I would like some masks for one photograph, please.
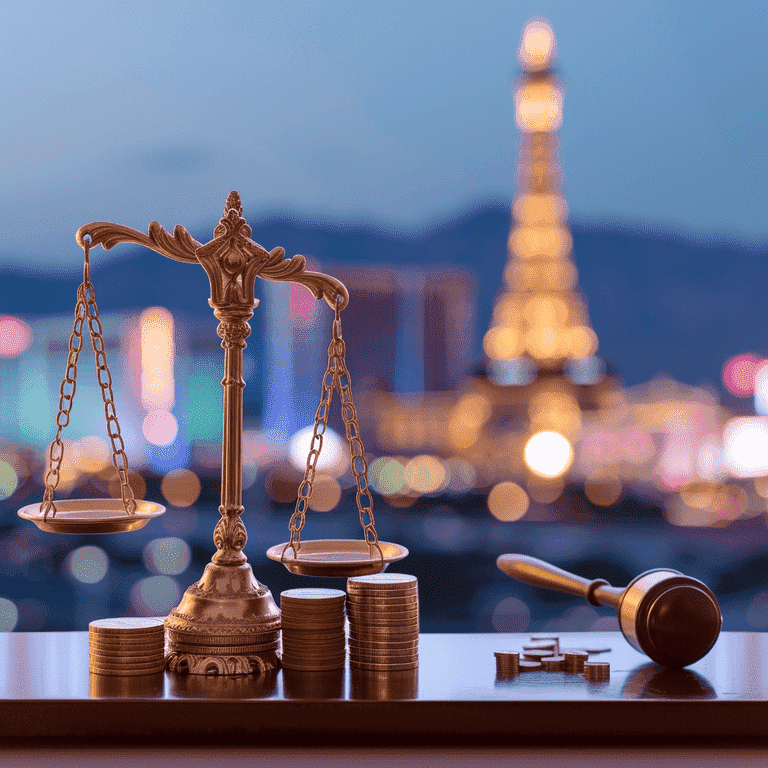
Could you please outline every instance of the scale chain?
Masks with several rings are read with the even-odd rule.
[[[86,236],[84,240],[84,262],[83,281],[78,288],[73,328],[69,341],[69,348],[65,376],[60,387],[59,407],[56,420],[57,428],[56,436],[49,449],[49,467],[45,477],[46,488],[41,508],[45,521],[50,511],[55,517],[56,509],[53,496],[60,479],[60,469],[64,453],[64,447],[61,437],[63,428],[68,425],[76,389],[77,367],[80,352],[83,346],[83,326],[86,320],[92,347],[94,352],[97,378],[105,408],[107,431],[112,448],[112,461],[120,481],[122,503],[127,514],[133,514],[136,509],[136,502],[128,480],[128,468],[124,445],[115,409],[111,374],[107,364],[103,333],[96,302],[94,287],[90,281],[89,249],[91,240]]]
[[[350,452],[351,466],[357,486],[356,499],[361,525],[372,555],[375,547],[383,562],[383,553],[379,544],[373,512],[373,501],[368,482],[365,452],[359,430],[351,389],[351,378],[345,362],[345,345],[341,332],[340,306],[337,300],[333,325],[333,336],[328,348],[328,363],[322,381],[321,401],[316,412],[312,439],[304,476],[299,488],[295,510],[289,522],[291,537],[283,552],[283,556],[288,549],[292,549],[295,558],[300,547],[301,532],[305,523],[305,516],[312,493],[317,464],[327,426],[334,389],[339,391],[342,416]]]

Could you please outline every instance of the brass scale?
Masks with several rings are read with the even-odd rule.
[[[367,464],[356,416],[341,330],[341,312],[349,301],[348,291],[340,281],[323,274],[306,271],[306,261],[300,254],[286,260],[283,247],[267,251],[251,239],[251,230],[243,217],[239,193],[231,192],[212,241],[202,245],[179,225],[170,233],[156,222],[150,223],[147,235],[128,227],[107,222],[93,222],[80,228],[75,236],[84,253],[83,280],[78,289],[65,375],[60,388],[56,436],[50,447],[43,502],[21,508],[17,513],[47,532],[75,534],[102,534],[137,530],[166,510],[155,502],[135,499],[128,481],[128,466],[116,412],[94,289],[90,279],[90,247],[100,244],[106,251],[121,242],[140,244],[176,261],[201,264],[209,277],[211,293],[209,302],[219,323],[217,331],[224,349],[223,419],[220,516],[212,537],[217,548],[201,579],[187,589],[181,603],[166,618],[170,671],[197,674],[223,673],[231,675],[261,673],[277,669],[280,613],[268,588],[256,580],[243,550],[248,537],[242,518],[243,351],[250,328],[248,322],[258,301],[254,297],[255,278],[302,283],[318,300],[324,298],[334,312],[333,329],[306,468],[289,525],[290,541],[269,548],[268,557],[284,564],[289,571],[302,575],[344,577],[377,573],[409,554],[404,546],[378,540],[367,477]],[[77,366],[86,327],[92,345],[112,451],[112,461],[120,481],[121,499],[77,499],[53,501],[64,453],[61,432],[67,426],[76,388]],[[364,539],[302,541],[301,537],[334,393],[338,391],[356,486],[356,500]]]

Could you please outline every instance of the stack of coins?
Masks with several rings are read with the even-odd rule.
[[[344,668],[346,655],[344,626],[345,622],[345,593],[339,590],[315,588],[304,588],[284,591],[280,595],[282,632],[282,666],[288,669],[301,670],[331,670]]]
[[[589,656],[586,652],[580,651],[564,651],[564,668],[567,673],[578,674],[582,674],[584,670],[584,663],[588,661]]]
[[[89,624],[89,671],[96,674],[121,677],[155,674],[163,671],[165,664],[165,640],[163,620],[154,618],[115,618],[94,621]]]
[[[546,657],[541,659],[542,669],[545,671],[550,672],[563,671],[564,667],[564,656],[558,655]]]
[[[494,654],[496,661],[496,673],[498,678],[511,677],[516,676],[519,672],[520,654],[517,652],[495,652]]]
[[[350,667],[357,669],[386,672],[416,669],[418,665],[419,620],[418,613],[418,585],[416,577],[410,575],[381,573],[349,578],[347,582],[347,609],[349,621],[349,643]]]
[[[610,678],[610,664],[607,662],[584,662],[584,676],[587,681],[593,682],[606,680]]]

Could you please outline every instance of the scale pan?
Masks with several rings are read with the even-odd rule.
[[[18,511],[19,516],[33,522],[42,530],[55,533],[76,534],[103,534],[125,532],[137,530],[145,526],[147,522],[165,512],[165,507],[152,501],[136,500],[136,509],[134,514],[127,514],[121,499],[79,499],[56,501],[56,512],[55,516],[50,513],[45,521],[39,502],[25,506]]]
[[[382,541],[378,542],[383,555],[383,562],[376,549],[371,557],[369,545],[363,540],[317,540],[313,541],[301,541],[297,558],[292,550],[288,550],[283,560],[283,551],[288,543],[273,546],[266,553],[270,559],[283,563],[288,570],[295,574],[326,577],[346,577],[366,575],[384,571],[389,564],[401,560],[409,554],[408,549],[400,545]]]

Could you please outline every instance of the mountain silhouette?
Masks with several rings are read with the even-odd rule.
[[[723,364],[730,356],[747,351],[768,356],[768,312],[764,295],[768,286],[768,247],[752,248],[694,241],[663,232],[657,233],[617,226],[583,226],[571,224],[580,287],[587,300],[590,319],[600,342],[599,352],[628,386],[649,380],[661,372],[687,384],[717,384]],[[288,257],[301,252],[319,263],[367,264],[373,266],[457,266],[476,275],[478,300],[476,356],[480,357],[482,333],[488,328],[494,299],[501,288],[510,218],[508,205],[485,204],[472,207],[413,236],[360,224],[348,225],[283,217],[261,218],[245,214],[253,231],[253,239],[269,249],[282,245]],[[208,281],[202,269],[169,260],[143,248],[123,244],[124,255],[100,267],[97,250],[92,259],[92,277],[102,311],[162,305],[188,314],[210,314]],[[0,314],[66,314],[73,311],[78,278],[62,279],[26,272],[19,268],[0,271]],[[213,223],[208,231],[192,232],[203,243],[212,238]]]

